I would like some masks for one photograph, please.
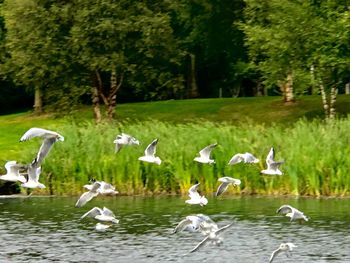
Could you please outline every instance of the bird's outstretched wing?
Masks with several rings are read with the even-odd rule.
[[[228,164],[229,165],[234,165],[243,161],[243,157],[242,154],[238,153],[239,154],[235,154],[230,160]]]
[[[179,223],[175,228],[173,231],[173,233],[176,233],[181,231],[186,228],[186,226],[190,225],[191,223],[192,225],[192,221],[186,218],[187,219],[184,219],[181,221]]]
[[[94,218],[98,215],[101,215],[102,214],[102,210],[100,208],[96,207],[93,208],[87,212],[82,216],[81,215],[81,219],[82,219],[86,217],[90,217]]]
[[[207,146],[200,151],[199,153],[201,157],[205,158],[209,158],[210,156],[211,151],[217,146],[217,143],[213,143],[215,144],[212,144],[208,146]]]
[[[220,195],[227,190],[228,187],[230,183],[228,183],[222,182],[224,183],[220,184],[215,194],[215,196],[219,196]]]
[[[38,137],[56,136],[58,135],[58,133],[48,130],[40,128],[31,128],[20,138],[20,142],[30,140],[31,138]]]
[[[271,255],[269,261],[269,263],[272,263],[274,259],[281,251],[281,249],[279,248],[275,250],[274,250]]]
[[[156,140],[153,140],[151,144],[149,144],[145,150],[145,156],[150,156],[154,157],[156,152],[156,146],[158,142],[158,139],[154,139]]]
[[[84,193],[83,193],[78,200],[75,205],[75,207],[81,207],[83,206],[92,199],[99,194],[97,192],[89,191]]]
[[[188,253],[192,253],[196,251],[205,244],[206,244],[209,238],[209,235],[207,236],[199,243]]]
[[[44,139],[42,144],[39,150],[36,158],[35,161],[36,162],[38,166],[40,166],[42,162],[49,152],[56,140],[53,136],[52,138],[48,138]]]
[[[286,214],[291,212],[295,209],[291,206],[289,205],[283,205],[275,212],[281,214]]]

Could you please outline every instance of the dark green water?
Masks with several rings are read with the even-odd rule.
[[[203,207],[184,204],[186,197],[170,197],[97,197],[81,208],[73,208],[77,198],[52,197],[0,198],[0,239],[1,243],[0,262],[168,262],[236,262],[245,263],[268,262],[271,252],[283,242],[292,242],[298,246],[290,259],[284,254],[278,255],[274,262],[350,262],[350,199],[298,199],[270,197],[224,197],[217,199],[209,199],[208,205]],[[199,233],[184,232],[172,235],[172,231],[179,221],[188,215],[202,213],[210,216],[221,227],[233,221],[234,225],[223,235],[224,242],[220,247],[210,244],[191,254],[187,253],[204,237]],[[105,206],[113,211],[121,222],[104,232],[97,232],[94,228],[96,222],[91,219],[80,220],[80,216],[95,206],[101,207]],[[289,222],[288,218],[275,214],[276,209],[283,204],[289,204],[299,209],[312,219],[303,224]]]

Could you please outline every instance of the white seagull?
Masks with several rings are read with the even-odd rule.
[[[93,208],[82,216],[81,219],[85,218],[86,217],[90,217],[100,221],[109,222],[113,222],[111,223],[118,224],[119,222],[119,220],[115,218],[115,216],[113,212],[104,206],[103,209],[97,208],[99,207],[95,207]]]
[[[19,164],[18,165],[16,161],[9,161],[5,163],[5,168],[7,172],[5,175],[0,175],[0,179],[5,181],[16,182],[18,181],[24,183],[27,181],[25,177],[19,173],[19,171],[27,168],[28,170],[28,167],[24,165]]]
[[[233,165],[237,164],[241,162],[248,163],[257,163],[260,161],[252,154],[247,152],[243,154],[239,153],[235,154],[230,160],[228,164],[229,165]]]
[[[81,207],[85,205],[85,204],[93,198],[97,196],[99,193],[99,189],[101,186],[100,182],[94,182],[91,187],[89,191],[82,194],[78,200],[75,205],[75,207]]]
[[[90,191],[91,191],[94,186],[94,183],[96,182],[100,184],[100,187],[95,190],[99,193],[97,194],[106,195],[114,195],[120,193],[114,189],[116,188],[110,184],[103,181],[95,181],[95,182],[91,184],[84,185],[84,188]]]
[[[293,207],[289,205],[283,205],[275,212],[280,214],[284,214],[288,217],[290,217],[290,221],[301,220],[307,221],[309,220],[308,217],[305,216],[304,213]]]
[[[219,196],[220,195],[227,190],[228,187],[231,183],[234,186],[239,185],[241,184],[241,180],[230,177],[222,177],[217,180],[221,182],[222,182],[219,186],[216,193],[215,192],[215,196]]]
[[[198,188],[200,183],[194,185],[188,190],[190,199],[185,201],[185,203],[192,204],[200,204],[198,205],[203,206],[207,204],[208,202],[208,200],[204,197],[206,196],[200,196],[198,192],[197,191]]]
[[[196,215],[192,215],[188,216],[180,222],[179,223],[175,228],[173,232],[174,233],[176,233],[182,231],[196,232],[200,231],[201,232],[205,235],[209,234],[211,232],[215,231],[219,229],[217,224],[207,216],[202,214],[198,214]]]
[[[275,161],[274,158],[275,152],[274,154],[274,149],[272,146],[266,159],[267,168],[266,170],[262,170],[261,172],[262,174],[273,175],[282,175],[282,173],[279,169],[279,166],[285,162],[283,161]]]
[[[120,151],[123,145],[139,145],[140,143],[137,139],[127,134],[123,133],[119,134],[121,135],[117,135],[117,136],[113,143],[117,144],[116,145],[115,151],[116,153]]]
[[[160,158],[155,156],[157,143],[158,143],[158,139],[154,139],[151,144],[149,144],[145,150],[145,155],[141,157],[138,158],[138,160],[153,163],[155,163],[159,165],[161,164],[161,160]]]
[[[22,187],[29,188],[45,188],[45,185],[39,182],[39,177],[41,173],[41,169],[40,165],[39,167],[34,163],[33,163],[28,166],[28,180],[22,184],[21,185]]]
[[[43,138],[43,141],[36,158],[34,161],[37,164],[38,168],[41,164],[44,158],[46,157],[54,143],[58,141],[64,141],[64,137],[56,132],[40,128],[31,128],[21,137],[20,142],[26,141],[29,140],[34,137],[39,137]]]
[[[298,247],[292,243],[281,243],[279,247],[279,248],[272,252],[271,256],[269,260],[269,263],[272,263],[274,259],[279,253],[284,252],[286,253],[287,257],[290,257],[291,255],[291,250],[292,252],[293,248]]]
[[[222,239],[219,235],[225,230],[234,224],[232,223],[231,223],[219,229],[212,231],[209,232],[206,237],[193,248],[190,252],[191,253],[196,251],[210,240],[212,244],[219,245],[222,243]]]
[[[199,153],[200,156],[199,157],[195,157],[194,160],[195,161],[202,163],[205,163],[212,164],[216,162],[212,159],[210,159],[210,155],[212,150],[217,146],[217,143],[214,143],[202,149]]]

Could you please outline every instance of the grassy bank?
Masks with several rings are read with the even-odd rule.
[[[322,195],[335,195],[342,196],[349,195],[350,177],[350,149],[344,146],[349,144],[350,119],[336,121],[333,125],[329,125],[316,121],[312,122],[300,121],[291,127],[257,125],[249,123],[241,127],[223,123],[217,124],[210,122],[186,124],[169,124],[162,122],[152,122],[148,121],[115,125],[94,125],[90,123],[76,124],[66,124],[60,127],[59,132],[65,136],[65,142],[57,142],[43,165],[42,181],[53,189],[55,194],[75,194],[82,191],[82,186],[92,178],[103,180],[113,183],[121,193],[128,194],[172,193],[185,193],[193,183],[201,182],[200,190],[208,194],[214,192],[218,186],[217,177],[230,176],[243,180],[241,187],[228,189],[230,193],[265,194]],[[265,165],[265,158],[272,144],[276,149],[276,159],[283,159],[287,162],[281,167],[286,175],[278,177],[263,176],[258,173]],[[123,148],[120,153],[115,155],[113,141],[115,135],[123,131],[132,134],[141,141],[142,145]],[[157,154],[163,161],[160,166],[141,162],[136,159],[143,154],[144,148],[155,138],[159,138]],[[193,159],[201,148],[215,141],[220,145],[213,151],[213,157],[216,161],[216,165],[205,165],[194,162]],[[247,165],[241,164],[231,167],[226,165],[234,153],[246,151],[254,153],[261,161],[258,165]],[[29,142],[23,147],[22,160],[28,162],[34,158],[40,142]]]
[[[28,142],[18,143],[19,138],[30,127],[42,127],[58,131],[65,136],[65,141],[56,143],[43,165],[41,181],[49,187],[37,193],[49,193],[50,189],[56,194],[76,194],[82,192],[82,186],[92,178],[108,181],[116,185],[119,191],[124,194],[185,193],[192,183],[201,182],[200,190],[207,193],[213,193],[218,185],[217,178],[223,176],[231,176],[242,180],[242,187],[228,189],[232,193],[256,194],[333,195],[349,195],[350,177],[349,173],[350,159],[348,151],[350,119],[339,120],[330,125],[316,119],[322,118],[322,107],[318,96],[300,98],[295,105],[284,106],[278,97],[231,99],[213,99],[157,102],[151,103],[121,104],[117,109],[118,121],[112,124],[102,124],[97,126],[92,123],[90,109],[83,109],[67,118],[54,118],[48,115],[36,117],[28,113],[0,116],[0,160],[2,165],[8,160],[16,160],[23,163],[28,163],[34,158],[40,146],[40,139],[34,139]],[[259,172],[265,165],[266,155],[272,145],[276,148],[277,158],[287,160],[282,167],[285,175],[280,177],[261,176]],[[126,147],[119,153],[115,155],[113,141],[116,135],[121,132],[131,133],[142,142],[142,146]],[[136,159],[142,155],[145,148],[155,138],[159,138],[157,154],[163,161],[161,166],[141,162]],[[246,151],[252,152],[262,161],[256,165],[239,165],[232,167],[226,165],[234,153]],[[220,145],[212,152],[217,164],[211,166],[194,163],[193,159],[201,148],[215,142]],[[343,116],[350,111],[350,97],[341,95],[338,100],[338,110]]]

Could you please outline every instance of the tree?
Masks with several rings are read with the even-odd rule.
[[[304,40],[308,38],[312,25],[308,20],[310,16],[306,7],[305,1],[275,0],[268,1],[246,0],[245,17],[245,21],[240,25],[245,35],[246,44],[249,50],[249,54],[256,67],[261,71],[264,78],[264,84],[269,87],[278,86],[283,94],[285,102],[290,102],[294,100],[294,84],[295,75],[307,71],[307,66],[303,64],[305,55],[307,49]]]
[[[307,40],[311,50],[310,55],[307,60],[308,65],[311,65],[314,77],[315,85],[319,87],[322,99],[326,119],[334,119],[336,114],[335,105],[339,85],[348,82],[350,75],[349,66],[350,68],[350,11],[346,1],[336,0],[328,0],[309,6],[313,15],[313,34]]]
[[[252,60],[262,73],[265,79],[265,85],[278,85],[282,91],[286,102],[293,100],[293,83],[301,79],[304,84],[303,89],[313,85],[313,79],[317,79],[319,83],[339,81],[349,64],[349,32],[348,9],[343,1],[331,0],[319,2],[311,1],[274,0],[268,1],[246,0],[245,22],[240,26],[246,35],[246,41]],[[324,91],[321,84],[321,94],[325,95]],[[333,92],[333,101],[335,101],[335,92]]]
[[[179,41],[182,48],[186,53],[186,57],[182,63],[183,67],[183,71],[187,81],[187,97],[210,97],[218,95],[220,89],[229,92],[241,79],[235,77],[239,74],[245,71],[236,72],[242,68],[235,66],[247,59],[246,51],[243,45],[243,34],[236,24],[242,17],[243,4],[243,0],[227,0],[223,1],[213,0],[195,1],[179,0],[172,2],[174,32]]]
[[[41,113],[43,110],[43,101],[45,93],[47,97],[54,97],[56,101],[62,99],[73,98],[69,95],[74,93],[72,84],[75,79],[72,75],[76,73],[76,65],[72,64],[71,54],[67,44],[67,35],[69,31],[70,22],[69,5],[62,1],[45,1],[23,0],[5,1],[3,7],[3,14],[7,30],[5,46],[8,57],[2,67],[3,73],[10,74],[16,83],[27,86],[29,90],[34,91],[34,107],[35,113]]]
[[[70,42],[78,63],[87,69],[93,81],[92,90],[92,98],[95,116],[97,122],[101,121],[100,100],[106,105],[108,118],[113,120],[116,104],[117,94],[125,79],[136,88],[150,84],[156,84],[162,87],[168,86],[174,77],[169,71],[169,65],[177,65],[176,43],[173,38],[169,15],[162,8],[161,4],[152,4],[144,2],[116,1],[108,0],[98,1],[76,0],[74,6],[74,17],[70,37]],[[134,80],[141,71],[146,79],[143,83]],[[109,81],[104,80],[109,76]]]

